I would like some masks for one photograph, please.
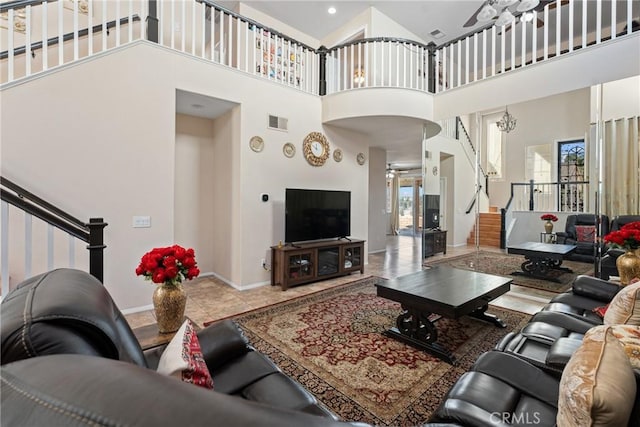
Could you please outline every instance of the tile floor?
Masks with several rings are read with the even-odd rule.
[[[364,275],[357,274],[296,287],[284,291],[278,286],[263,286],[249,290],[239,291],[214,278],[198,278],[186,286],[188,297],[186,313],[193,321],[201,326],[204,322],[222,319],[245,312],[330,288],[369,276],[391,278],[417,271],[422,267],[420,238],[409,236],[389,236],[386,251],[369,255]],[[513,285],[511,291],[493,301],[492,305],[532,314],[536,312],[555,294]],[[152,310],[126,315],[127,319],[132,328],[156,323]],[[430,259],[435,259],[456,256],[475,251],[473,245],[447,249],[447,255],[439,254]],[[483,250],[503,251],[497,248],[482,247]]]

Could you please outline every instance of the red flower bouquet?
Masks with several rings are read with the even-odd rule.
[[[640,221],[636,221],[622,226],[620,230],[614,231],[604,236],[604,241],[608,243],[612,246],[622,248],[628,251],[640,248]]]
[[[143,255],[141,259],[140,263],[136,269],[136,275],[145,277],[145,280],[150,280],[154,283],[159,284],[176,285],[184,280],[191,280],[199,275],[200,271],[197,267],[193,248],[186,249],[178,245],[168,247],[160,248],[155,248]]]
[[[553,214],[547,213],[548,214],[544,214],[539,217],[543,220],[547,221],[551,221],[555,222],[558,221],[558,217],[557,216]]]

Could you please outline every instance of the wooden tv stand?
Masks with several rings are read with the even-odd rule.
[[[271,271],[271,286],[280,285],[283,291],[293,286],[345,275],[355,271],[364,272],[364,240],[352,239],[335,240],[311,242],[292,245],[272,246],[271,251],[272,266]]]

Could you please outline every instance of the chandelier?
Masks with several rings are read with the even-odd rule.
[[[508,133],[514,130],[516,126],[517,119],[512,115],[508,111],[507,107],[504,114],[500,120],[495,123],[500,131]]]
[[[516,12],[522,13],[530,11],[539,5],[540,1],[538,0],[486,0],[486,4],[481,9],[476,18],[480,22],[488,22],[496,17],[498,17],[495,23],[496,26],[502,26],[510,24],[515,20],[515,16],[513,14],[508,8],[517,3]],[[498,10],[502,9],[499,15]]]

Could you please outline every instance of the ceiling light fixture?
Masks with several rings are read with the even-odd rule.
[[[495,19],[495,25],[499,27],[509,25],[514,23],[515,19],[514,13],[518,14],[522,14],[521,19],[522,22],[532,22],[534,17],[533,10],[540,4],[540,0],[485,0],[484,4],[477,12],[474,17],[471,18],[471,22],[476,21],[482,23],[487,23]],[[515,4],[515,10],[508,9]]]
[[[519,5],[516,7],[517,12],[525,12],[531,10],[539,5],[540,1],[538,0],[521,0]]]
[[[327,11],[328,13],[333,15],[334,14],[337,12],[336,8],[332,6],[333,7],[329,7]]]
[[[495,123],[500,131],[508,133],[514,130],[516,126],[517,119],[513,115],[509,114],[507,107],[505,107],[505,112],[501,119]]]
[[[505,9],[500,15],[496,21],[495,25],[500,27],[503,26],[510,24],[515,21],[515,18],[513,14],[507,9]]]
[[[481,9],[476,18],[478,22],[487,22],[494,18],[497,14],[497,10],[492,6],[492,0],[489,0],[489,3],[487,4]]]
[[[365,75],[364,70],[360,69],[359,69],[354,72],[353,84],[358,85],[358,86],[362,85],[365,81]]]
[[[534,18],[534,13],[530,11],[523,13],[520,17],[521,22],[528,23],[532,22]]]

